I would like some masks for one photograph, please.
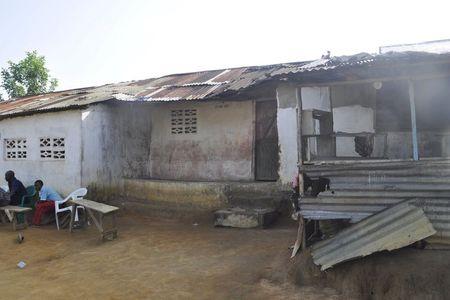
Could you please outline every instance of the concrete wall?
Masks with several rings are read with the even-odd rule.
[[[144,211],[149,214],[170,215],[205,213],[209,223],[212,210],[228,207],[272,208],[281,209],[290,193],[288,189],[284,189],[276,182],[211,182],[159,180],[124,179],[124,192],[123,196],[126,201],[126,207],[133,210]]]
[[[333,119],[333,131],[336,133],[348,133],[352,134],[359,133],[375,133],[375,107],[376,91],[371,84],[358,84],[356,85],[351,85],[333,86],[330,88],[331,92]],[[361,157],[355,150],[355,146],[354,137],[338,136],[336,139],[336,157]]]
[[[231,102],[215,102],[188,102],[166,103],[155,106],[151,113],[152,117],[153,131],[150,153],[151,161],[151,177],[158,179],[214,181],[239,180],[249,181],[254,179],[253,163],[255,120],[253,101]],[[180,109],[197,109],[197,134],[171,134],[171,111]]]
[[[331,111],[330,98],[330,92],[329,87],[301,87],[302,110],[310,110],[315,109],[325,111]]]
[[[365,107],[358,105],[353,105],[351,106],[346,106],[333,108],[333,128],[336,133],[340,132],[345,133],[371,133],[375,132],[374,127],[374,109]]]
[[[36,179],[40,178],[47,184],[53,187],[63,195],[66,195],[75,189],[81,186],[81,115],[80,111],[66,111],[59,112],[39,114],[23,117],[19,117],[0,121],[0,137],[2,142],[0,148],[0,173],[2,176],[0,187],[6,184],[3,178],[4,172],[8,170],[14,170],[17,177],[26,185],[32,185]],[[40,154],[39,137],[65,137],[65,148],[66,156],[64,160],[45,160],[41,159]],[[27,138],[27,158],[23,160],[5,160],[4,143],[5,138]]]
[[[279,176],[282,185],[287,185],[291,183],[298,171],[298,158],[297,135],[297,89],[295,86],[281,85],[277,89],[277,101],[278,105],[277,116],[277,123],[280,154],[280,163]]]
[[[118,104],[100,104],[92,106],[82,112],[82,134],[83,142],[82,179],[83,185],[115,191],[119,186],[123,177],[132,178],[141,178],[150,177],[150,153],[151,131],[151,104],[131,103],[122,103]]]

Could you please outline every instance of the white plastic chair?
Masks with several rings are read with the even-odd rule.
[[[67,196],[64,200],[60,201],[55,201],[55,217],[56,221],[57,229],[60,230],[59,224],[58,213],[68,211],[72,214],[73,206],[63,207],[62,205],[70,199],[74,200],[79,199],[83,199],[83,198],[87,193],[87,189],[85,188],[79,188]],[[85,208],[79,206],[78,205],[77,210],[75,213],[75,221],[78,221],[78,209],[83,209]]]

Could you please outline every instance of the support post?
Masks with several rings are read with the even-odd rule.
[[[297,160],[298,174],[299,196],[300,200],[304,194],[304,189],[302,167],[302,113],[302,109],[301,88],[296,88],[297,115]],[[303,216],[300,214],[298,217],[298,225],[297,238],[292,251],[291,258],[295,257],[296,254],[301,246],[302,250],[306,249],[305,224]]]
[[[303,185],[302,163],[302,109],[301,88],[296,88],[297,113],[297,162],[299,177],[299,191],[300,197],[303,197],[304,192]]]
[[[417,161],[418,159],[419,161],[418,148],[418,140],[417,129],[416,116],[415,99],[414,82],[410,79],[408,80],[409,98],[410,106],[411,120],[412,136],[413,156],[413,160]]]

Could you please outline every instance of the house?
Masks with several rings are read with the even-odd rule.
[[[81,186],[87,186],[93,198],[106,200],[126,200],[126,204],[140,207],[185,209],[190,210],[204,209],[208,210],[233,204],[277,205],[287,188],[280,186],[276,90],[270,83],[256,88],[250,87],[264,81],[266,72],[274,66],[229,69],[172,75],[159,78],[64,91],[29,97],[0,103],[1,173],[11,168],[27,186],[39,177],[64,195]]]
[[[297,130],[290,135],[298,135],[297,151],[291,152],[291,160],[299,162],[302,173],[312,177],[325,177],[329,179],[331,190],[320,193],[317,197],[305,196],[300,201],[300,213],[307,220],[345,220],[357,222],[371,215],[402,201],[411,200],[423,210],[437,232],[429,241],[447,243],[450,236],[450,179],[450,53],[437,54],[418,52],[389,52],[376,55],[361,54],[350,56],[325,59],[275,75],[285,82],[277,87],[279,109],[297,110]],[[293,121],[289,128],[295,128]]]
[[[356,221],[406,197],[429,196],[447,199],[448,183],[443,175],[448,175],[449,135],[449,98],[450,55],[418,52],[390,53],[376,55],[360,54],[351,56],[326,58],[315,61],[169,75],[159,78],[51,93],[0,103],[1,173],[12,168],[27,185],[40,177],[64,194],[80,186],[88,186],[92,197],[106,201],[118,201],[126,206],[149,211],[209,211],[226,206],[279,206],[290,190],[290,182],[298,172],[298,168],[312,176],[327,176],[335,193],[321,193],[318,198],[304,199],[301,205],[301,214],[310,219],[343,218]]]

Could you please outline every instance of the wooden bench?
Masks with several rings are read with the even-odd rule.
[[[102,240],[111,239],[115,239],[117,236],[116,217],[116,213],[120,208],[113,206],[89,200],[85,199],[79,199],[75,200],[70,200],[68,201],[73,207],[71,214],[69,229],[72,233],[75,219],[75,213],[78,206],[84,207],[85,211],[84,217],[85,219],[84,225],[85,223],[86,225],[88,216],[90,217],[97,228],[100,231]],[[105,229],[105,223],[104,221],[105,217],[110,217],[111,221],[109,228]]]
[[[2,223],[7,223],[7,218],[12,223],[12,227],[14,231],[27,228],[28,226],[27,219],[25,215],[22,223],[19,223],[17,218],[17,214],[21,213],[25,214],[32,211],[32,209],[28,207],[24,207],[8,205],[9,206],[4,206],[0,207],[0,219]]]

